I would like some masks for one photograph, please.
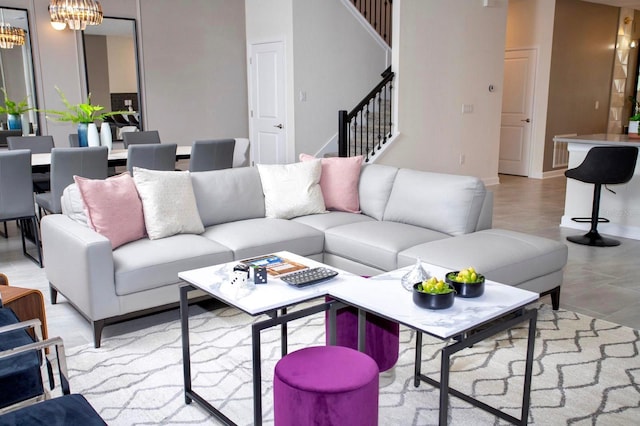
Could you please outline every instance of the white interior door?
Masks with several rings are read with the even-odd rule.
[[[251,45],[250,62],[250,95],[251,151],[253,162],[260,164],[286,163],[286,119],[285,89],[284,42],[270,42]]]
[[[536,51],[532,49],[505,51],[502,111],[499,157],[499,173],[525,176],[529,176],[531,142],[531,129],[536,61]]]

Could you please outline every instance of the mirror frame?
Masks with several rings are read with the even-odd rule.
[[[29,10],[28,9],[5,6],[0,6],[0,9],[24,12],[26,20],[25,39],[25,43],[28,43],[28,48],[29,62],[31,67],[30,78],[30,83],[32,91],[30,96],[32,101],[33,114],[29,114],[34,120],[32,123],[34,127],[34,133],[37,135],[41,134],[40,118],[40,114],[36,112],[38,108],[38,89],[36,84],[33,49],[33,43],[31,39],[31,26],[29,14]],[[25,80],[25,87],[27,84]]]
[[[142,98],[141,93],[142,81],[139,50],[139,44],[137,26],[137,20],[134,18],[128,18],[109,16],[104,16],[103,21],[109,19],[123,21],[128,21],[132,23],[132,32],[134,52],[134,56],[136,71],[137,96],[138,106],[137,110],[139,125],[139,130],[144,130],[144,126]],[[84,30],[81,37],[84,66],[85,85],[87,92],[87,94],[91,92],[89,85],[89,78],[88,73],[85,34],[86,30]],[[109,105],[109,110],[111,110],[111,105]]]

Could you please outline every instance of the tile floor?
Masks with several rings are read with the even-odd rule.
[[[569,248],[569,260],[565,271],[561,297],[561,307],[635,328],[640,330],[640,281],[634,278],[635,273],[632,265],[640,258],[640,240],[621,239],[622,243],[619,247],[607,248],[594,248],[567,243]],[[495,193],[494,212],[494,227],[510,229],[564,241],[566,236],[581,233],[573,229],[562,228],[558,226],[564,208],[565,178],[561,177],[541,180],[510,176],[500,176],[501,184],[489,188]],[[50,336],[62,336],[66,346],[71,347],[92,342],[92,330],[87,321],[82,317],[61,297],[56,305],[49,305],[48,284],[43,270],[22,255],[20,239],[13,222],[9,226],[10,237],[6,239],[0,237],[0,271],[9,277],[11,285],[40,289],[45,296]],[[167,312],[106,327],[103,333],[104,338],[172,319],[178,319],[178,310]]]

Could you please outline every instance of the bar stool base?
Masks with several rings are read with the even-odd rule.
[[[611,247],[620,245],[620,241],[611,238],[607,238],[602,236],[596,231],[591,231],[586,234],[581,236],[570,236],[566,239],[571,242],[583,245],[595,246],[600,247]]]

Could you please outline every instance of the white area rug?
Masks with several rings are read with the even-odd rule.
[[[548,305],[540,305],[534,364],[529,425],[631,425],[640,422],[640,381],[639,332],[632,329],[564,310],[554,312]],[[89,346],[73,348],[67,353],[72,392],[83,394],[109,425],[185,424],[218,424],[195,403],[188,405],[184,403],[180,327],[178,320],[105,340],[99,350]],[[190,317],[193,388],[233,420],[242,425],[252,425],[251,344],[250,325],[253,318],[230,307]],[[451,386],[519,417],[527,328],[523,326],[459,353],[452,363]],[[400,359],[395,367],[380,376],[379,425],[432,425],[438,423],[438,391],[424,382],[416,389],[412,380],[415,337],[414,331],[401,327]],[[272,370],[279,357],[279,328],[262,333],[263,402],[264,424],[273,424],[272,397]],[[318,315],[289,323],[289,352],[308,345],[324,345],[324,315]],[[493,425],[505,422],[454,397],[450,397],[449,425]],[[439,370],[441,341],[425,336],[423,352],[423,372],[437,379]]]

